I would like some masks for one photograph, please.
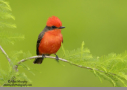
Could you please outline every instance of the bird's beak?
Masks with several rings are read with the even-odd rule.
[[[58,28],[61,29],[66,28],[62,26],[60,27]]]

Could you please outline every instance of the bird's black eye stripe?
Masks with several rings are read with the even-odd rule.
[[[58,28],[56,26],[52,26],[52,28]]]

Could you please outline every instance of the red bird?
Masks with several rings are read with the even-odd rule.
[[[50,16],[47,22],[47,25],[46,26],[40,34],[39,34],[36,47],[36,54],[38,55],[42,55],[42,58],[39,58],[35,59],[33,63],[36,64],[41,64],[45,56],[46,55],[55,54],[56,56],[56,60],[57,60],[59,59],[57,55],[56,54],[56,53],[59,49],[61,45],[61,44],[63,41],[63,37],[61,33],[61,29],[65,28],[66,27],[62,27],[62,23],[58,17],[54,16],[51,17]]]

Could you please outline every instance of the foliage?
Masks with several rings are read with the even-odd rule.
[[[14,42],[18,40],[22,40],[24,39],[24,35],[16,33],[16,31],[11,29],[17,28],[16,27],[16,25],[12,23],[9,23],[9,19],[11,22],[11,20],[15,20],[15,17],[11,14],[11,10],[12,11],[10,6],[9,3],[4,0],[0,0],[0,45],[5,44],[6,46],[6,43],[9,43],[14,45]],[[26,73],[21,73],[17,72],[13,69],[16,64],[19,60],[18,61],[19,56],[18,58],[19,55],[23,55],[24,57],[25,58],[29,56],[31,54],[27,53],[27,54],[21,51],[15,51],[14,53],[14,51],[10,54],[9,58],[11,59],[10,65],[8,62],[9,66],[8,70],[9,68],[9,70],[6,71],[1,68],[3,67],[0,67],[0,86],[6,86],[6,84],[7,84],[9,80],[13,82],[13,81],[20,80],[20,81],[25,80],[30,82],[30,81],[25,74]],[[23,65],[21,64],[23,67],[28,69],[28,67],[27,66],[23,64]],[[22,84],[18,85],[21,86],[21,85]]]
[[[0,44],[9,43],[14,44],[14,41],[24,39],[24,36],[20,34],[14,32],[17,32],[12,30],[12,29],[17,27],[16,26],[16,25],[10,22],[10,21],[15,20],[15,18],[11,13],[12,10],[8,2],[4,1],[5,0],[0,0]],[[11,28],[8,30],[6,29],[5,31],[5,28]]]
[[[31,81],[24,72],[16,72],[14,68],[17,63],[19,60],[19,56],[22,56],[24,58],[30,57],[31,56],[30,52],[25,53],[22,51],[13,51],[13,53],[12,51],[10,55],[9,53],[9,59],[10,57],[11,61],[12,62],[8,63],[9,67],[9,70],[6,71],[4,70],[0,67],[1,68],[0,71],[0,86],[9,86],[10,87],[11,86],[13,87],[16,86],[14,87],[19,86],[19,87],[26,86],[31,86],[27,84],[30,82],[31,82]],[[25,69],[29,72],[33,74],[34,76],[34,74],[27,65],[26,65],[22,63],[18,66],[20,66]],[[26,81],[27,83],[26,84],[22,83],[22,81]],[[19,82],[21,83],[16,83]],[[17,84],[19,85],[16,85]]]
[[[84,48],[84,42],[82,42],[82,44],[81,48],[80,48],[76,50],[68,51],[69,50],[64,50],[63,46],[62,48],[64,53],[64,57],[63,58],[68,60],[70,63],[75,64],[88,69],[91,69],[94,74],[102,81],[102,77],[103,78],[110,81],[115,87],[118,86],[122,86],[127,87],[127,52],[125,51],[124,53],[116,55],[115,53],[112,53],[106,56],[97,57],[93,56],[90,54],[90,50],[88,48]]]

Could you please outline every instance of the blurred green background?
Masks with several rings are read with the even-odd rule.
[[[39,34],[43,29],[46,25],[46,22],[48,18],[54,15],[58,17],[59,17],[62,22],[63,26],[67,27],[66,28],[62,30],[63,37],[64,41],[64,48],[68,50],[72,50],[80,47],[83,40],[85,43],[87,48],[88,47],[91,51],[92,55],[97,56],[107,55],[108,54],[113,52],[118,54],[124,52],[127,48],[127,0],[5,0],[9,2],[12,9],[12,13],[15,17],[16,18],[15,23],[17,26],[17,32],[25,35],[25,40],[21,41],[17,41],[14,45],[7,45],[3,46],[3,47],[7,53],[9,53],[14,50],[22,50],[25,52],[30,51],[31,55],[36,55],[36,42]],[[89,70],[83,69],[69,64],[61,61],[58,64],[55,60],[49,59],[45,59],[41,65],[34,65],[32,60],[25,62],[24,63],[33,68],[33,72],[35,73],[35,76],[30,73],[26,70],[22,68],[18,68],[20,72],[25,72],[30,79],[32,80],[32,86],[35,87],[112,87],[113,85],[109,82],[105,80],[101,83],[99,79]],[[4,56],[1,56],[2,64],[3,69],[7,70],[7,61]],[[62,57],[62,50],[60,49],[57,54],[60,57]]]

